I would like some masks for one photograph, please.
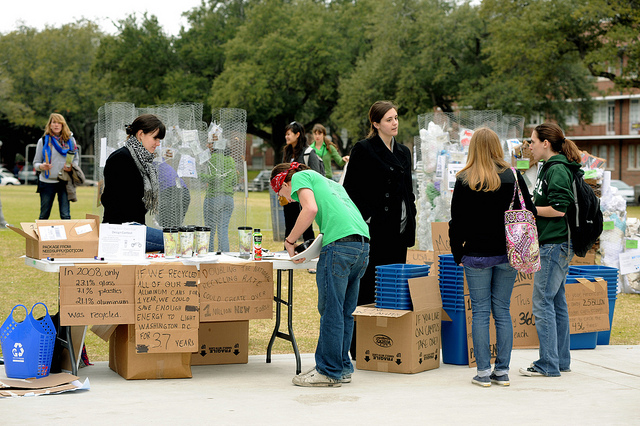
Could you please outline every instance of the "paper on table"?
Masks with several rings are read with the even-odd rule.
[[[142,225],[124,225],[104,224],[100,224],[98,256],[107,260],[118,259],[126,259],[130,260],[137,259],[145,259],[146,241],[146,226]]]
[[[319,234],[312,243],[306,250],[291,257],[291,260],[295,260],[302,259],[311,260],[319,256],[322,246],[323,234]]]

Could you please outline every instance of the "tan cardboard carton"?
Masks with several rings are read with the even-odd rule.
[[[86,219],[54,220],[38,220],[34,223],[21,223],[19,228],[10,226],[8,227],[26,238],[26,248],[25,252],[27,257],[38,259],[53,258],[93,258],[98,255],[99,231],[99,218],[88,214]],[[54,238],[50,240],[47,235]],[[48,230],[52,232],[43,232]]]
[[[201,323],[198,330],[199,346],[199,351],[192,354],[191,365],[245,364],[248,363],[249,321],[211,322]]]
[[[186,352],[178,353],[150,353],[140,354],[136,353],[135,332],[135,325],[119,325],[109,338],[109,367],[125,379],[155,379],[188,378],[192,377],[190,362],[191,354]]]
[[[409,279],[410,292],[413,305],[413,311],[405,310],[381,309],[371,305],[359,306],[354,313],[357,318],[356,368],[364,370],[399,373],[413,373],[438,368],[440,363],[442,305],[437,276]]]

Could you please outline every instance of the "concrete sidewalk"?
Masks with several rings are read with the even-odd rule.
[[[293,355],[274,355],[270,364],[265,364],[265,356],[250,356],[248,365],[192,366],[193,379],[127,381],[109,369],[106,361],[79,370],[80,378],[89,377],[91,390],[31,398],[13,398],[0,400],[0,414],[3,424],[109,424],[121,425],[147,423],[162,424],[182,423],[255,425],[288,424],[414,425],[443,424],[574,424],[623,425],[640,424],[640,346],[599,346],[594,350],[572,351],[572,371],[559,378],[525,377],[518,374],[519,367],[528,366],[537,356],[537,350],[513,350],[511,364],[511,386],[483,388],[470,384],[476,369],[442,363],[440,368],[412,375],[385,373],[356,370],[351,383],[338,388],[301,388],[291,384],[296,365]],[[303,354],[302,371],[314,366],[313,354]]]

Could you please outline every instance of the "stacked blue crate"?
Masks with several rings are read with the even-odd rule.
[[[607,281],[607,289],[609,305],[609,313],[610,326],[611,328],[618,291],[618,268],[599,265],[571,265],[569,268],[569,275],[586,275],[596,277],[600,277],[606,281]],[[611,330],[598,332],[597,345],[609,345]]]
[[[464,271],[463,267],[457,265],[453,259],[453,254],[439,255],[439,284],[443,307],[452,321],[442,321],[442,357],[443,363],[461,365],[468,365],[468,350],[466,324],[464,298]]]
[[[375,304],[377,308],[410,310],[413,308],[408,284],[408,279],[426,276],[429,275],[430,265],[397,264],[376,266],[376,281]]]

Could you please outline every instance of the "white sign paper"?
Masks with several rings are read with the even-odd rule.
[[[99,245],[98,256],[107,260],[124,259],[128,260],[145,259],[146,247],[146,226],[140,225],[126,225],[100,224]]]
[[[197,178],[198,176],[196,168],[196,164],[195,159],[191,156],[182,154],[180,160],[177,173],[179,177]]]
[[[619,254],[620,274],[624,275],[640,271],[640,249],[632,250]]]
[[[54,226],[42,226],[38,227],[39,233],[39,237],[41,241],[64,240],[68,239],[67,238],[65,230],[64,225],[56,225]]]

